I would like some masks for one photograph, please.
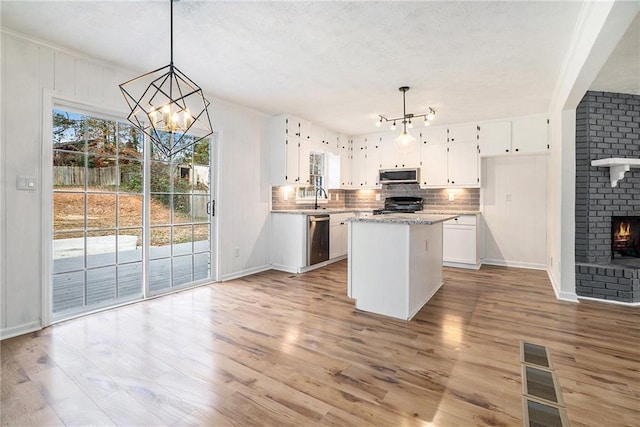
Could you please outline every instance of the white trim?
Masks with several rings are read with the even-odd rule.
[[[7,83],[5,79],[6,71],[6,58],[5,37],[1,34],[0,42],[0,115],[2,126],[0,126],[0,166],[0,202],[0,300],[0,328],[7,323],[6,313],[7,311],[7,290],[6,267],[7,263],[6,252],[6,212],[5,214],[7,180],[5,163],[6,161],[6,135],[5,131],[6,117],[5,108],[6,101],[3,92]],[[2,333],[0,331],[0,338]]]
[[[53,213],[52,205],[53,199],[53,183],[51,170],[52,160],[52,142],[51,137],[53,130],[53,124],[51,118],[54,102],[54,92],[50,89],[44,88],[42,95],[42,119],[40,180],[41,200],[42,205],[41,210],[41,255],[42,259],[41,264],[41,321],[43,328],[51,324],[52,316],[51,292],[52,278],[52,249],[53,223],[52,219]]]
[[[29,333],[43,329],[39,322],[30,322],[24,324],[0,330],[0,340],[2,340]]]
[[[220,187],[220,170],[223,163],[222,154],[222,138],[223,131],[214,131],[210,148],[210,167],[212,171],[210,179],[213,180],[213,186],[210,187],[210,199],[214,204],[215,213],[211,219],[211,223],[210,248],[213,253],[210,252],[211,271],[210,272],[212,280],[221,281],[220,268],[221,258],[219,237],[220,217],[219,201]]]
[[[619,305],[631,307],[640,307],[640,302],[634,302],[632,303],[624,302],[613,300],[604,299],[589,297],[578,296],[578,299],[581,300],[589,301],[606,303]]]
[[[262,265],[264,266],[255,267],[248,269],[242,270],[229,274],[222,276],[220,282],[224,282],[255,274],[276,268],[270,265]],[[295,273],[295,271],[291,271],[281,270],[288,272]]]
[[[547,270],[547,266],[545,264],[514,261],[499,260],[487,259],[482,259],[481,264],[493,265],[498,266],[508,267],[529,269],[538,270]]]
[[[570,302],[575,303],[579,303],[576,293],[564,292],[560,290],[560,286],[558,282],[553,274],[553,271],[549,268],[547,268],[547,274],[550,281],[555,295],[558,300]]]
[[[460,263],[452,262],[445,262],[447,261],[443,262],[443,266],[448,267],[456,268],[467,269],[477,270],[481,268],[482,264],[483,263],[473,264]]]

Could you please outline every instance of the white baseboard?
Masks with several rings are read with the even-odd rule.
[[[482,259],[481,264],[509,267],[530,269],[541,270],[547,270],[547,264],[532,263],[512,261],[499,260],[487,259]]]
[[[456,268],[471,269],[476,270],[480,269],[482,265],[481,263],[475,264],[460,263],[452,262],[443,262],[443,266]]]
[[[640,302],[636,302],[632,303],[604,299],[589,297],[577,296],[579,300],[584,300],[597,302],[613,304],[631,307],[640,307]]]
[[[560,285],[550,268],[547,268],[547,274],[552,285],[552,289],[554,290],[555,295],[558,300],[576,303],[580,303],[575,292],[564,292],[560,290]]]
[[[0,330],[0,340],[2,340],[29,333],[40,330],[42,329],[42,325],[38,322],[31,322],[9,328],[7,328]]]
[[[265,265],[263,266],[255,267],[227,274],[221,276],[220,281],[227,281],[247,276],[255,274],[275,268],[270,265]]]
[[[323,262],[318,263],[311,266],[299,267],[277,264],[272,264],[270,268],[280,271],[296,274],[303,273],[315,270],[345,259],[347,258],[347,255],[342,255]]]

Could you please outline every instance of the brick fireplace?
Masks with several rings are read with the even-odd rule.
[[[621,240],[616,241],[614,226],[618,218],[627,218],[627,223],[636,224],[640,219],[640,169],[631,169],[612,189],[609,177],[609,168],[591,166],[591,161],[606,158],[640,158],[640,96],[636,95],[588,91],[577,108],[576,123],[576,291],[578,296],[612,300],[631,303],[640,301],[640,259],[635,256],[635,250],[615,251],[614,244],[621,245]]]

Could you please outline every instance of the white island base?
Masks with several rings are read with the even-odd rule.
[[[429,300],[443,284],[442,265],[442,245],[443,227],[442,220],[452,217],[440,218],[429,224],[392,223],[385,221],[364,221],[352,220],[349,224],[348,277],[348,297],[355,299],[355,307],[360,310],[384,315],[399,319],[410,320]]]

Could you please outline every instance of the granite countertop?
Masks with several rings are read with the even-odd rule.
[[[358,208],[360,209],[352,208],[320,208],[316,210],[312,209],[279,210],[271,210],[271,213],[299,214],[302,215],[326,214],[347,213],[359,213],[357,212],[369,213],[373,212],[373,208],[368,209]],[[416,213],[419,215],[457,215],[455,216],[464,215],[479,215],[481,211],[476,211],[436,210],[427,209]],[[393,215],[399,215],[398,213]]]
[[[419,225],[430,225],[446,221],[458,217],[458,215],[448,215],[438,214],[420,213],[404,214],[401,213],[397,214],[391,214],[379,215],[364,217],[357,217],[348,219],[348,221],[355,222],[368,222],[381,223],[396,224]]]
[[[374,209],[365,209],[343,208],[320,208],[318,209],[306,209],[284,210],[271,210],[271,213],[298,214],[303,215],[329,214],[346,213],[368,212],[372,212]]]

